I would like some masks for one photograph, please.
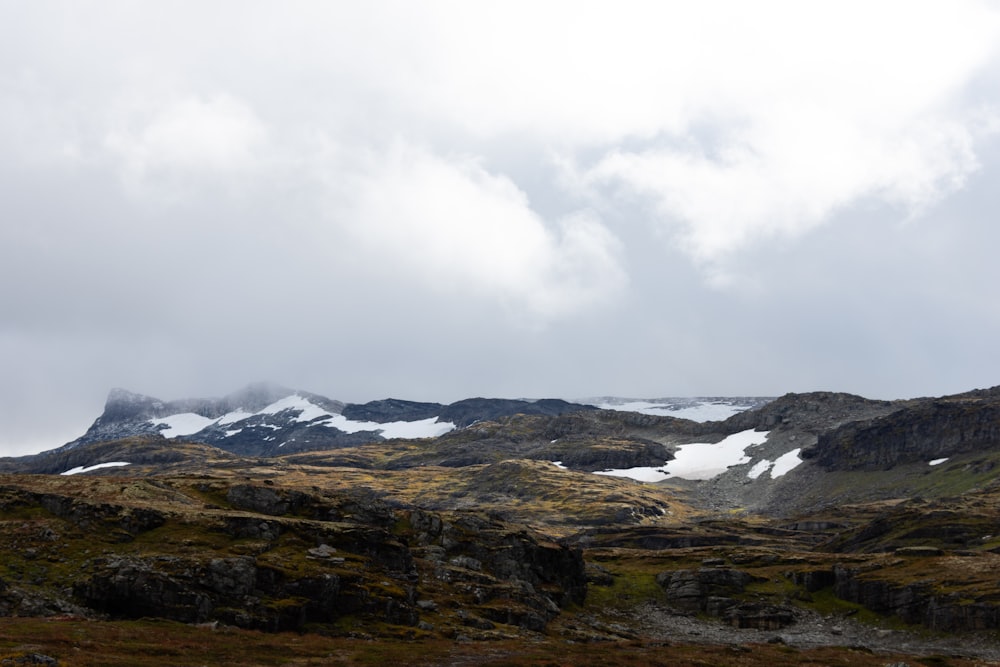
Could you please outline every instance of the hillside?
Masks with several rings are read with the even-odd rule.
[[[30,644],[66,664],[111,664],[69,647],[78,629],[141,637],[152,618],[163,624],[163,640],[225,646],[247,632],[304,633],[313,649],[339,653],[349,665],[361,654],[349,642],[364,637],[400,664],[463,664],[475,654],[486,664],[571,659],[573,664],[600,664],[603,647],[613,647],[634,664],[649,664],[669,645],[670,664],[696,664],[696,655],[716,655],[707,664],[931,664],[968,665],[1000,660],[1000,419],[1000,389],[937,398],[879,401],[835,393],[790,394],[720,420],[704,422],[561,402],[531,402],[531,414],[515,412],[523,403],[483,399],[463,403],[461,424],[433,437],[389,438],[376,428],[363,441],[248,455],[206,442],[233,412],[283,438],[282,429],[321,428],[336,417],[375,424],[426,423],[443,406],[387,400],[356,408],[302,392],[260,396],[256,408],[238,402],[165,404],[116,395],[89,433],[124,424],[155,427],[108,440],[80,440],[41,455],[0,461],[0,655]],[[170,438],[156,425],[181,408],[216,425]],[[395,642],[418,642],[409,662]],[[727,654],[737,642],[751,648]]]

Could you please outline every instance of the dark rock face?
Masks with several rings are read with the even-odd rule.
[[[721,615],[728,624],[736,628],[748,628],[762,630],[778,630],[795,622],[794,611],[789,607],[778,605],[750,602],[735,605],[726,609]]]
[[[500,521],[477,515],[458,516],[452,521],[419,509],[408,513],[416,552],[434,565],[434,577],[448,581],[466,571],[490,573],[494,580],[483,579],[475,597],[481,602],[508,596],[529,608],[533,617],[549,620],[565,605],[583,603],[586,594],[587,574],[581,549],[541,540],[522,530],[514,530]]]
[[[701,568],[697,570],[680,570],[664,572],[657,576],[657,583],[664,588],[669,602],[673,605],[686,611],[707,613],[718,616],[724,609],[737,604],[730,596],[742,593],[746,585],[752,581],[752,577],[747,573],[739,570],[722,568]]]
[[[791,608],[770,604],[738,601],[732,597],[744,592],[746,586],[756,578],[741,570],[717,567],[707,567],[696,570],[682,570],[663,572],[657,576],[657,583],[664,588],[669,604],[690,613],[701,613],[720,618],[735,628],[750,628],[766,630],[780,629],[794,622],[794,615]]]
[[[873,470],[887,468],[904,463],[931,460],[1000,445],[1000,397],[989,394],[982,397],[949,398],[921,401],[887,415],[868,420],[852,422],[820,435],[817,444],[812,448],[803,452],[803,456],[815,459],[817,463],[830,470]]]
[[[832,587],[834,594],[842,599],[859,604],[879,614],[898,617],[906,623],[922,625],[933,630],[945,632],[963,632],[973,630],[995,630],[1000,628],[1000,608],[993,599],[962,600],[958,595],[937,593],[933,582],[924,580],[910,582],[890,581],[881,577],[878,568],[855,566],[835,565],[831,568],[796,572],[792,578],[793,583],[813,592]],[[912,558],[928,558],[941,555],[932,549],[915,551],[902,549],[895,552],[902,556]]]
[[[107,503],[91,503],[81,499],[68,496],[46,493],[24,493],[24,503],[28,506],[39,506],[77,528],[87,531],[99,531],[119,542],[128,542],[140,533],[159,527],[166,522],[165,514],[154,509],[137,507],[127,508]]]
[[[627,469],[635,467],[652,467],[659,466],[675,457],[671,449],[658,442],[633,438],[614,441],[603,447],[587,446],[591,444],[584,439],[566,438],[559,448],[543,447],[536,453],[532,453],[533,458],[545,460],[559,459],[567,468],[583,471],[598,471],[610,469]]]
[[[416,627],[423,615],[459,605],[474,628],[504,622],[540,632],[565,604],[582,602],[586,593],[586,577],[581,550],[547,541],[495,519],[473,514],[444,515],[420,510],[401,512],[363,495],[319,494],[267,485],[205,483],[193,487],[197,493],[221,494],[232,509],[194,510],[182,520],[157,510],[49,493],[36,493],[13,487],[1,489],[0,508],[43,512],[59,530],[31,531],[29,523],[10,539],[21,545],[25,564],[13,564],[11,573],[36,572],[31,579],[0,580],[0,613],[43,616],[64,613],[120,619],[155,617],[190,623],[218,622],[265,631],[301,631],[311,624],[329,624],[348,614],[369,621]],[[57,563],[56,573],[31,565],[45,552],[49,563]],[[140,550],[116,545],[144,539]],[[22,547],[28,534],[34,535],[31,549]],[[159,492],[177,491],[156,487]]]
[[[536,401],[505,399],[471,398],[452,403],[441,412],[440,420],[454,423],[460,429],[479,421],[491,421],[503,417],[517,414],[555,416],[570,413],[597,410],[592,406],[576,404],[557,399],[544,399]]]
[[[1000,628],[1000,609],[994,604],[975,602],[962,602],[955,596],[943,596],[935,595],[931,584],[926,582],[900,584],[886,581],[858,570],[835,566],[834,571],[835,580],[834,593],[843,599],[860,604],[877,613],[897,616],[905,622],[913,624],[922,624],[933,630],[950,631],[984,630]]]
[[[727,432],[736,432],[749,429],[768,430],[791,427],[808,432],[819,433],[844,423],[886,414],[901,408],[896,402],[873,400],[850,394],[830,392],[812,392],[787,394],[761,407],[736,414],[721,423]]]
[[[415,402],[391,398],[373,401],[363,404],[348,404],[344,406],[342,413],[347,419],[358,421],[369,421],[383,423],[398,421],[417,421],[439,416],[445,406],[438,403]]]
[[[115,618],[139,618],[145,616],[194,623],[220,621],[240,627],[270,631],[302,630],[306,623],[328,623],[345,614],[361,614],[392,623],[416,625],[418,614],[411,600],[412,594],[401,588],[398,593],[375,594],[358,582],[318,568],[304,575],[296,575],[256,561],[254,557],[216,558],[208,561],[179,557],[114,556],[95,560],[86,565],[88,575],[73,588],[74,596],[89,608]],[[393,565],[403,565],[402,573],[390,566],[382,576],[399,576],[408,573],[410,561],[406,557]]]
[[[514,528],[498,520],[477,514],[439,515],[418,509],[404,514],[408,527],[406,534],[425,586],[434,586],[431,582],[436,581],[465,590],[466,609],[462,610],[470,627],[486,629],[496,622],[515,625],[538,632],[567,605],[583,603],[588,581],[581,549],[542,540],[521,529]]]

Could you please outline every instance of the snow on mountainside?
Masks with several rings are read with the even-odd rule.
[[[769,479],[777,479],[803,462],[799,457],[800,448],[795,448],[778,456],[772,460],[761,456],[757,449],[766,442],[769,432],[756,431],[751,429],[730,435],[716,443],[692,443],[680,445],[674,453],[674,458],[657,467],[637,467],[626,469],[612,469],[595,472],[596,474],[619,477],[625,477],[645,482],[657,482],[670,479],[703,480],[713,479],[735,467],[754,463],[746,473],[746,480],[755,480],[769,472]]]
[[[194,399],[168,402],[119,390],[112,391],[104,412],[81,438],[61,448],[21,460],[0,461],[0,470],[48,473],[103,474],[101,466],[129,462],[127,471],[146,474],[164,465],[185,467],[241,465],[252,458],[295,454],[284,461],[320,461],[326,466],[399,470],[430,466],[453,468],[487,465],[506,460],[559,462],[574,472],[622,476],[683,490],[695,505],[711,508],[742,507],[781,514],[803,502],[817,507],[829,502],[844,475],[906,467],[918,473],[955,470],[959,458],[1000,451],[1000,387],[937,398],[878,400],[837,392],[790,393],[775,399],[750,398],[590,399],[588,405],[555,399],[534,400],[470,398],[447,405],[390,399],[348,405],[313,394],[267,385],[256,385],[221,399]],[[395,437],[424,439],[418,444],[360,447]],[[973,470],[988,470],[993,462],[973,460]]]
[[[68,450],[87,444],[137,436],[159,436],[208,444],[243,456],[268,456],[293,452],[344,447],[393,438],[431,438],[477,422],[520,413],[552,416],[595,408],[555,399],[526,400],[471,398],[448,405],[387,399],[363,404],[347,404],[312,393],[260,382],[220,399],[189,399],[169,402],[119,389],[110,392],[104,411],[85,434],[59,449]]]
[[[168,439],[177,438],[208,444],[242,455],[271,455],[284,452],[352,445],[383,439],[436,437],[455,428],[454,423],[431,416],[420,419],[396,419],[379,422],[348,419],[341,414],[346,404],[314,394],[260,382],[220,399],[190,399],[168,402],[119,389],[110,391],[104,412],[84,435],[61,449],[72,449],[81,445],[135,436],[158,435]]]
[[[768,397],[679,397],[638,399],[606,396],[576,400],[576,402],[590,404],[602,409],[627,411],[660,416],[668,416],[701,422],[710,421],[722,421],[738,413],[764,405],[775,399]]]
[[[553,399],[540,400],[468,398],[448,405],[387,399],[361,404],[348,404],[308,392],[261,382],[219,399],[192,399],[165,401],[118,389],[111,391],[104,412],[84,435],[56,451],[67,451],[83,445],[135,437],[160,437],[205,444],[242,456],[270,456],[315,450],[340,449],[388,439],[436,438],[457,429],[518,414],[556,417],[573,413],[597,412],[601,408],[649,415],[719,423],[733,415],[769,401],[761,398],[700,398],[632,399],[605,397],[582,403]],[[661,460],[665,467],[628,471],[609,469],[605,474],[629,476],[640,480],[654,480],[669,476],[700,479],[675,460],[666,465],[669,452],[665,451]],[[684,445],[676,456],[707,460],[706,467],[723,470],[736,463],[720,445]],[[754,458],[756,477],[769,470],[773,478],[778,471],[776,456]],[[746,457],[742,449],[735,455],[741,462]]]
[[[435,437],[456,428],[452,422],[439,422],[436,417],[415,421],[396,421],[383,423],[354,421],[346,418],[341,413],[319,406],[307,396],[295,392],[251,414],[241,407],[214,420],[195,413],[183,413],[150,419],[152,426],[158,428],[164,437],[196,436],[212,426],[228,426],[222,437],[231,438],[241,434],[244,427],[251,428],[250,420],[266,416],[256,425],[277,431],[281,429],[281,425],[272,423],[268,417],[276,417],[287,411],[287,421],[296,424],[304,424],[336,429],[345,433],[376,432],[385,438],[412,438]],[[287,443],[283,442],[277,446],[282,447]]]

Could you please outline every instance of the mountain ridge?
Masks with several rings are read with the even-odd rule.
[[[390,437],[392,429],[442,427],[437,405],[388,398],[353,408],[314,395],[271,387],[245,393],[253,398],[165,401],[117,389],[93,436],[142,424],[143,432],[0,462],[0,628],[5,616],[80,617],[92,624],[142,623],[143,616],[226,628],[365,638],[380,650],[414,639],[558,647],[562,660],[584,665],[596,646],[634,646],[648,661],[674,656],[693,640],[718,647],[748,644],[742,665],[800,664],[816,646],[834,651],[814,664],[888,665],[886,652],[907,656],[908,663],[972,666],[1000,655],[1000,387],[940,397],[882,401],[836,392],[789,393],[716,420],[696,421],[661,414],[698,408],[692,401],[671,399],[635,412],[543,400],[467,399],[446,432],[426,437]],[[281,447],[283,438],[335,431],[345,438],[331,446]],[[241,453],[198,440],[210,437],[256,439]],[[704,415],[732,412],[720,402]]]
[[[109,391],[103,412],[82,435],[58,449],[71,449],[90,443],[140,436],[184,437],[240,454],[270,456],[282,452],[352,446],[393,437],[400,433],[405,437],[430,437],[477,422],[517,413],[553,415],[595,408],[558,399],[535,400],[471,398],[447,404],[385,399],[362,404],[353,404],[268,382],[258,382],[220,398],[198,398],[167,401],[118,388]],[[414,422],[426,422],[423,428]]]

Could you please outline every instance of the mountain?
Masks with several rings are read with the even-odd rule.
[[[149,637],[134,640],[150,655],[167,645],[210,647],[218,655],[279,645],[302,662],[338,654],[344,662],[391,661],[401,664],[730,664],[975,665],[1000,660],[1000,387],[947,396],[886,401],[833,392],[792,393],[776,398],[522,400],[470,399],[447,405],[387,399],[358,406],[271,385],[255,385],[220,399],[165,402],[115,389],[102,414],[83,437],[49,453],[0,461],[0,630],[14,644],[46,648],[78,664],[130,664],[131,655],[114,662],[107,651],[149,624]],[[54,640],[52,625],[28,626],[3,616],[58,618],[69,638]],[[294,630],[295,643],[252,635],[252,631]],[[79,634],[108,637],[100,652],[74,639]],[[224,632],[162,624],[162,620],[222,628]]]
[[[282,453],[353,446],[393,438],[432,438],[476,422],[514,414],[556,415],[595,408],[556,399],[534,401],[474,398],[447,405],[390,399],[361,404],[347,404],[312,393],[267,383],[257,383],[219,399],[188,399],[169,402],[119,389],[110,392],[103,412],[85,434],[61,448],[68,451],[87,444],[137,436],[159,436],[203,443],[245,456],[271,456]]]

